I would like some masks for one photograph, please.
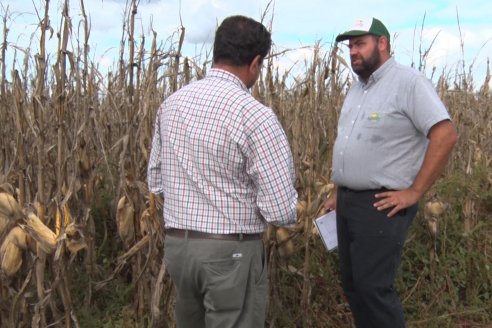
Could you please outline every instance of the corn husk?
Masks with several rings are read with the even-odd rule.
[[[26,234],[22,228],[18,226],[14,226],[10,231],[4,240],[8,240],[23,250],[27,249],[28,245],[27,235]]]
[[[11,276],[18,272],[22,264],[22,250],[27,248],[27,237],[25,233],[21,228],[17,226],[10,230],[10,231],[5,238],[0,248],[0,253],[1,269],[7,276]]]
[[[20,268],[22,264],[22,250],[18,246],[11,242],[4,242],[0,248],[1,268],[4,273],[8,276],[12,276],[17,273]]]
[[[296,210],[297,212],[297,217],[300,218],[304,216],[306,212],[307,206],[307,202],[303,200],[301,200],[297,202]]]
[[[437,217],[441,215],[447,207],[445,203],[438,201],[430,201],[425,204],[424,213],[428,216],[433,217]]]
[[[329,183],[327,184],[322,185],[319,191],[320,194],[325,194],[330,195],[334,188],[334,184],[333,183]]]
[[[23,215],[22,211],[20,206],[13,196],[9,193],[5,192],[0,192],[0,217],[2,217],[8,220],[13,220],[21,218]]]
[[[318,229],[315,223],[313,221],[313,225],[311,231],[311,235],[315,237],[320,237],[320,234]]]
[[[60,234],[62,229],[62,221],[64,227],[67,227],[72,220],[71,216],[70,211],[67,204],[66,203],[63,207],[63,215],[61,212],[59,208],[57,206],[55,217],[55,234],[57,238]]]
[[[437,233],[437,217],[430,217],[426,219],[427,225],[427,226],[430,233],[433,237],[436,237]]]
[[[2,188],[0,188],[0,236],[9,224],[11,222],[23,216],[23,214],[20,206],[13,196],[6,190],[10,190],[10,189],[2,185]]]
[[[2,234],[7,225],[8,225],[9,221],[7,218],[0,215],[0,235]]]
[[[73,254],[75,254],[81,250],[87,248],[87,244],[84,237],[82,232],[77,225],[73,222],[72,222],[67,225],[67,226],[65,230],[66,242],[67,249]]]
[[[46,253],[49,254],[53,253],[56,249],[57,245],[57,238],[54,232],[43,223],[35,214],[31,212],[27,217],[27,225],[23,225],[22,228],[36,241],[38,246]]]
[[[86,174],[91,168],[91,163],[88,156],[86,148],[85,147],[81,149],[78,160],[79,168],[82,174]]]
[[[158,216],[154,214],[152,214],[156,212],[151,208],[148,208],[143,211],[139,221],[140,227],[140,231],[144,236],[150,234],[150,235],[158,233],[161,231],[161,223]]]
[[[144,210],[141,216],[139,221],[140,225],[140,231],[144,236],[148,234],[152,234],[156,231],[154,231],[154,226],[152,222],[153,219],[148,208]]]
[[[5,192],[10,194],[13,195],[15,191],[14,187],[9,183],[3,183],[1,184],[0,185],[0,192]]]
[[[130,202],[126,196],[120,197],[117,207],[116,220],[118,233],[123,242],[126,247],[130,246],[134,241],[135,237],[135,233],[134,220],[135,211],[133,206]]]
[[[292,255],[294,252],[294,244],[292,240],[292,238],[290,238],[290,233],[288,229],[282,227],[278,227],[276,231],[276,236],[278,248],[280,256],[284,257],[288,257]]]
[[[438,225],[438,217],[444,212],[448,205],[440,201],[430,201],[425,204],[424,209],[424,215],[427,225],[428,230],[433,237],[436,237],[437,233]]]

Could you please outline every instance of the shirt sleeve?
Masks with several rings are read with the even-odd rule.
[[[272,116],[262,122],[258,126],[250,137],[250,158],[248,158],[248,174],[252,178],[257,190],[257,205],[263,217],[268,223],[279,226],[292,224],[296,222],[296,215],[297,193],[294,187],[295,179],[295,173],[292,155],[287,138],[279,122],[272,112]]]
[[[445,106],[439,97],[432,83],[423,75],[418,75],[414,82],[413,92],[409,92],[409,97],[408,101],[409,103],[410,115],[414,124],[424,135],[428,135],[429,130],[436,124],[444,120],[450,119],[450,117]]]
[[[161,153],[162,149],[161,144],[160,118],[160,110],[159,110],[156,117],[154,129],[154,133],[149,160],[147,172],[147,180],[149,189],[153,194],[158,194],[163,192],[163,185],[161,167],[161,163],[162,157]]]

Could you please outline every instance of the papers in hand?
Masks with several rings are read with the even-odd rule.
[[[323,215],[316,219],[315,218],[315,223],[320,235],[323,242],[328,251],[331,251],[337,248],[338,242],[337,238],[336,219],[336,215],[335,211],[331,211]]]

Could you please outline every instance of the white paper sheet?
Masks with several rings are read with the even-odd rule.
[[[321,238],[326,247],[328,251],[332,251],[337,248],[338,244],[337,236],[336,221],[336,215],[335,211],[331,211],[314,220],[317,228],[320,233]]]

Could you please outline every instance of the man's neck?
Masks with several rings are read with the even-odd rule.
[[[220,63],[214,63],[211,68],[215,68],[223,70],[228,72],[238,77],[242,82],[246,84],[247,82],[247,74],[248,66],[245,65],[241,66],[237,66],[228,64]]]

